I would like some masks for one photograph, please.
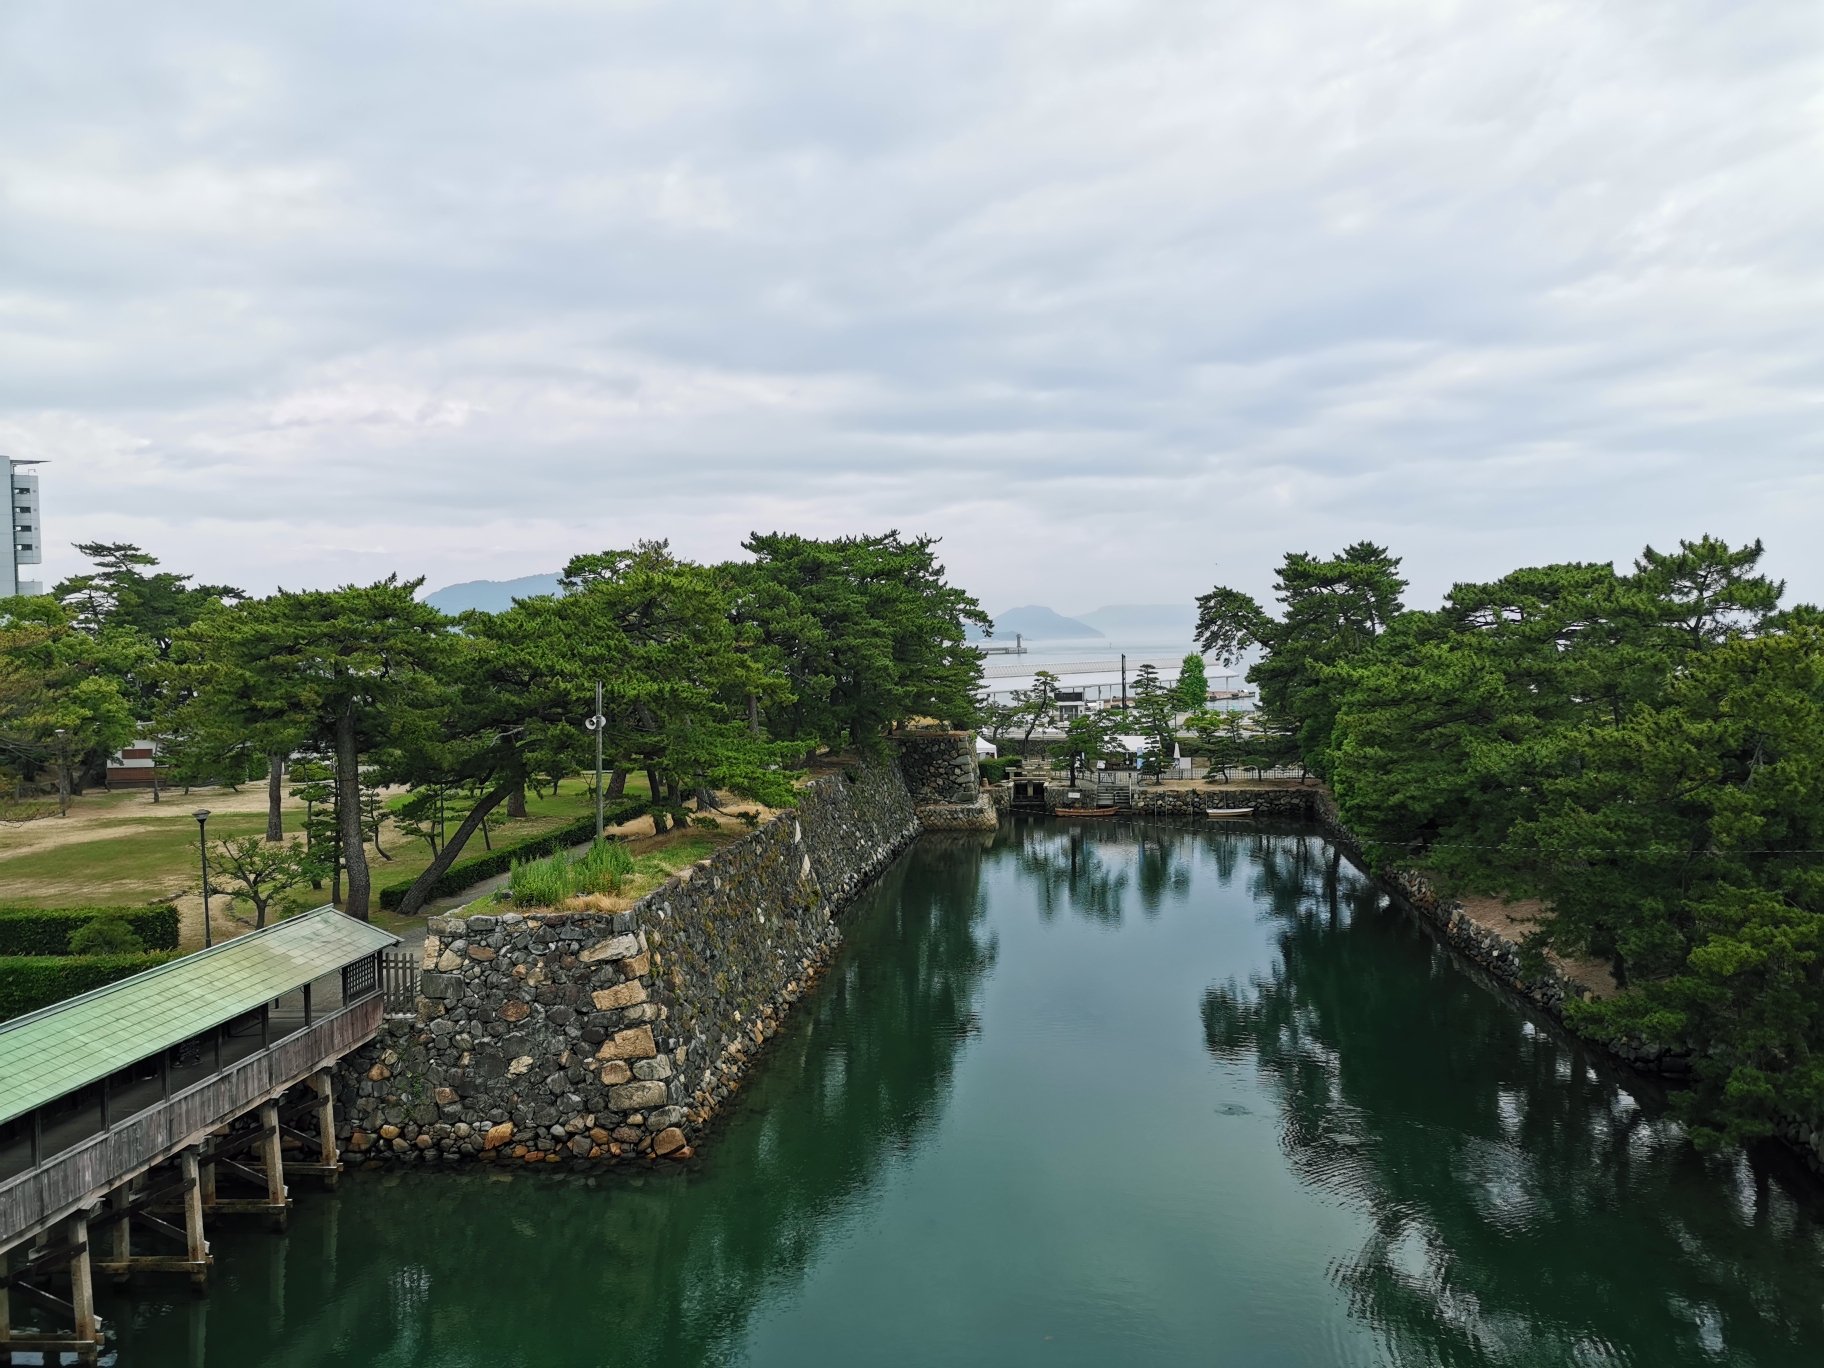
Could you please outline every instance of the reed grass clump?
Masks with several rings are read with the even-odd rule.
[[[594,843],[579,857],[563,849],[546,858],[515,863],[510,871],[509,888],[514,904],[524,906],[558,906],[570,897],[592,894],[618,894],[634,870],[634,860],[622,842],[602,840]]]

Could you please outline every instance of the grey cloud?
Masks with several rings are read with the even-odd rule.
[[[1824,595],[1824,555],[1814,543],[1820,378],[1816,89],[1824,18],[1781,4],[944,6],[830,5],[12,6],[0,23],[0,235],[0,446],[46,458],[46,518],[62,540],[132,536],[183,567],[261,587],[401,569],[444,581],[541,570],[575,550],[657,533],[700,555],[728,555],[747,529],[904,527],[943,533],[951,568],[993,602],[1159,601],[1200,592],[1217,573],[1259,591],[1280,551],[1376,536],[1405,553],[1421,595],[1528,559],[1624,557],[1682,534],[1765,535],[1800,593]]]

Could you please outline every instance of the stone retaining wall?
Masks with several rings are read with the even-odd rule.
[[[806,787],[797,808],[673,878],[623,913],[505,912],[429,919],[417,1015],[387,1020],[375,1042],[342,1062],[338,1088],[339,1131],[351,1158],[368,1162],[615,1163],[684,1158],[841,939],[834,915],[916,837],[921,825],[899,768],[890,762],[861,762]]]
[[[999,815],[990,796],[982,789],[979,764],[975,750],[975,733],[964,731],[915,731],[896,734],[893,739],[898,748],[900,766],[923,828],[930,830],[995,830]]]

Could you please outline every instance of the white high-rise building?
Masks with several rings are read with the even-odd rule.
[[[0,556],[0,598],[18,594],[35,595],[43,593],[42,582],[21,578],[21,567],[41,565],[43,544],[39,477],[20,468],[44,463],[40,461],[6,458],[8,466],[8,492],[11,532],[7,554]]]

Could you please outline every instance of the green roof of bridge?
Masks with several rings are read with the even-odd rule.
[[[398,941],[397,936],[325,906],[0,1024],[0,1123],[12,1119],[242,1015]]]

